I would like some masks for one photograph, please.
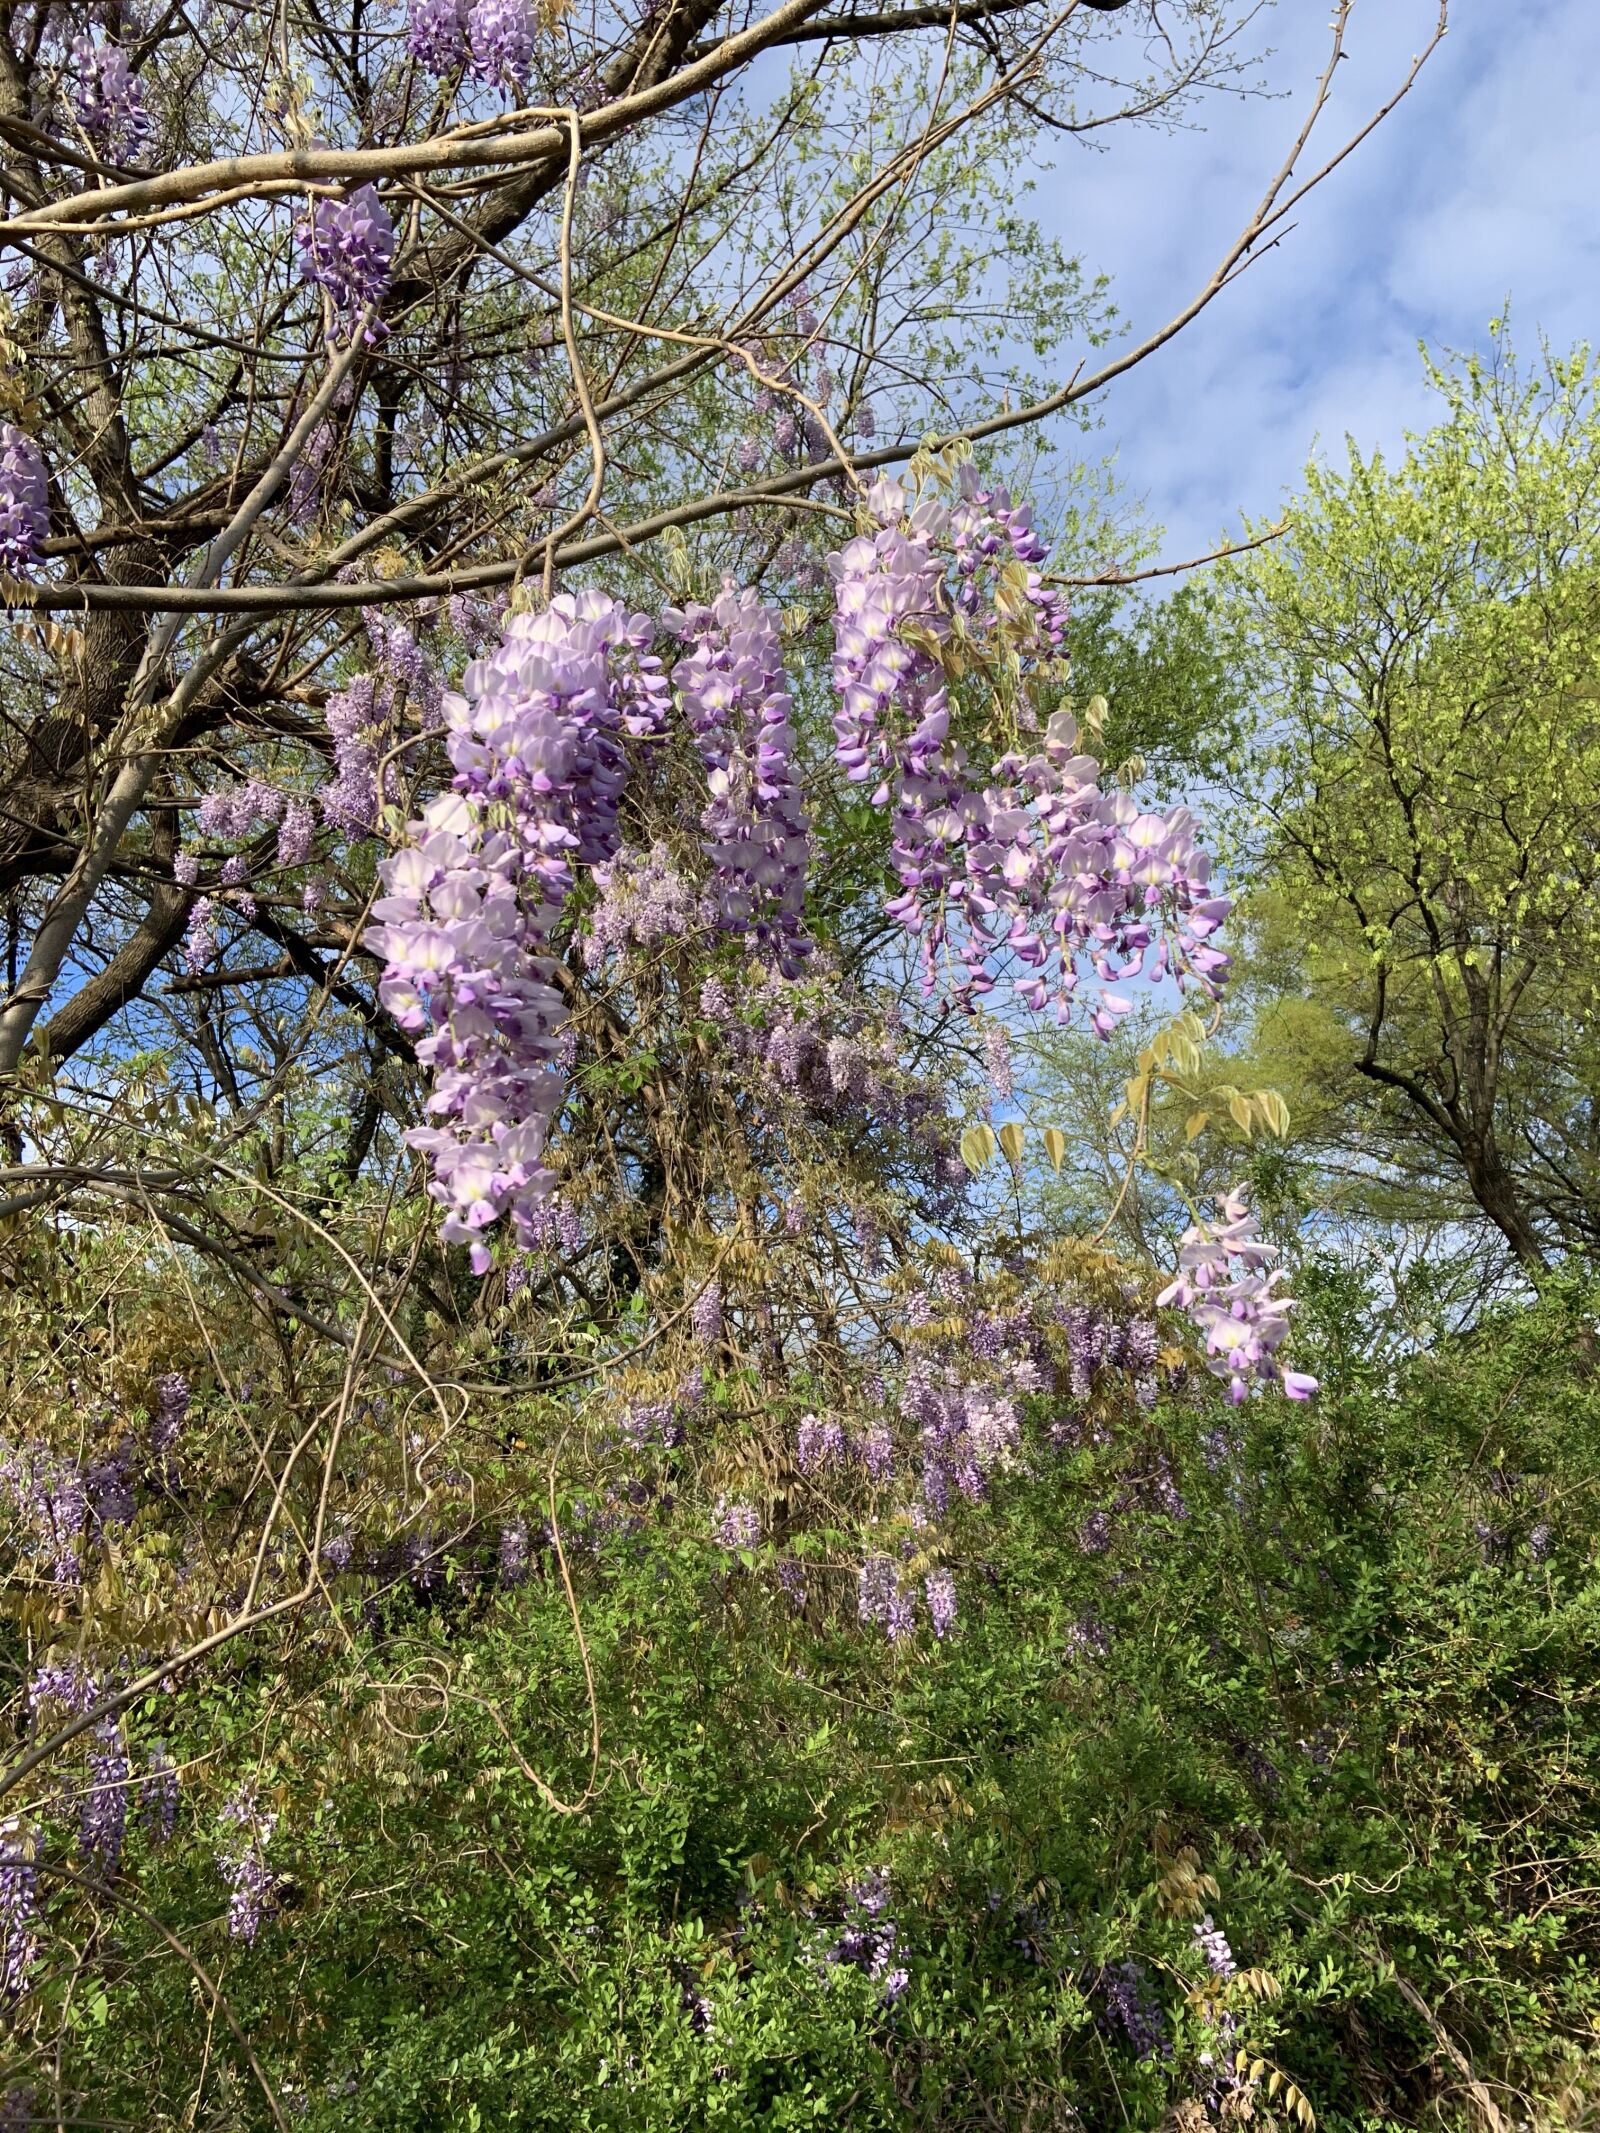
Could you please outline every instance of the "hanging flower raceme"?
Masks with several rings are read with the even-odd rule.
[[[407,847],[385,862],[370,942],[386,958],[379,996],[405,1029],[422,1034],[416,1056],[435,1076],[427,1108],[444,1123],[413,1129],[407,1140],[427,1157],[433,1174],[429,1192],[447,1208],[443,1237],[471,1244],[477,1272],[491,1264],[483,1233],[507,1215],[523,1250],[539,1243],[539,1212],[555,1183],[544,1157],[545,1143],[564,1098],[563,1015],[548,948],[578,865],[605,865],[616,856],[626,739],[660,731],[668,692],[659,661],[650,653],[651,624],[597,593],[558,597],[544,613],[513,615],[499,648],[467,669],[464,694],[444,698],[454,785],[410,825]]]
[[[217,1852],[218,1869],[229,1890],[228,1929],[231,1936],[253,1946],[263,1922],[276,1912],[279,1877],[268,1864],[266,1854],[278,1822],[276,1813],[260,1807],[251,1788],[245,1786],[222,1809],[223,1836]]]
[[[15,1818],[0,1822],[0,2005],[16,2001],[24,1994],[39,1948],[39,1901],[35,1833]]]
[[[297,224],[294,235],[302,255],[302,275],[328,292],[335,314],[335,333],[352,334],[363,311],[381,301],[392,272],[396,243],[394,225],[371,184],[364,184],[344,199],[318,198],[309,215]],[[376,319],[367,326],[364,337],[370,344],[387,330]]]
[[[49,527],[48,478],[44,459],[35,441],[11,423],[0,424],[0,565],[13,575],[26,575],[37,562]]]
[[[707,775],[710,798],[701,819],[715,873],[719,925],[767,951],[786,975],[795,975],[810,951],[802,917],[810,855],[809,830],[795,755],[792,705],[782,667],[778,621],[753,591],[727,588],[713,605],[662,618],[691,648],[673,669],[673,678]]]
[[[516,91],[523,85],[532,63],[536,30],[535,10],[530,0],[477,0],[467,21],[471,72],[479,79]]]
[[[437,76],[452,73],[467,57],[467,12],[464,0],[410,0],[406,44],[407,53],[429,72]]]
[[[1042,553],[1027,518],[998,493],[971,490],[953,510],[924,499],[907,516],[905,491],[885,478],[867,499],[880,530],[860,536],[829,561],[835,585],[836,754],[851,781],[871,784],[873,804],[893,806],[893,861],[902,889],[886,908],[920,942],[926,991],[936,991],[942,974],[962,1006],[995,989],[992,964],[1002,956],[1018,969],[1017,994],[1035,1012],[1053,999],[1059,1020],[1069,1019],[1085,964],[1101,982],[1088,1014],[1097,1035],[1107,1036],[1132,1003],[1103,987],[1138,976],[1175,976],[1213,994],[1229,960],[1209,944],[1230,906],[1209,889],[1210,864],[1187,809],[1147,813],[1127,794],[1104,794],[1097,760],[1081,751],[1071,713],[1056,712],[1037,751],[1003,753],[982,784],[970,776],[965,751],[952,737],[943,658],[956,610],[969,641],[1001,629],[1000,616],[978,596],[978,567],[1005,552],[1015,560]],[[1056,595],[1029,579],[1023,617],[1010,620],[1008,648],[1052,657],[1065,619]],[[957,591],[947,603],[942,543],[955,547]]]
[[[1288,1315],[1294,1300],[1274,1292],[1283,1270],[1264,1271],[1279,1249],[1259,1236],[1256,1217],[1238,1189],[1218,1198],[1221,1220],[1192,1224],[1180,1242],[1179,1273],[1157,1300],[1186,1310],[1203,1337],[1210,1370],[1227,1381],[1234,1404],[1244,1401],[1253,1383],[1276,1383],[1291,1400],[1307,1400],[1317,1389],[1316,1378],[1287,1369],[1277,1354],[1288,1333]]]
[[[93,43],[83,37],[73,49],[78,74],[73,105],[77,122],[98,153],[115,162],[137,153],[150,136],[151,126],[138,79],[133,73],[126,49],[112,42]]]
[[[959,500],[949,513],[949,529],[957,570],[956,606],[989,629],[999,620],[996,608],[984,602],[980,575],[986,566],[999,569],[1003,586],[1008,562],[1021,575],[1020,589],[1027,603],[1040,648],[1058,652],[1064,642],[1070,617],[1064,594],[1046,585],[1037,567],[1048,557],[1048,545],[1033,528],[1031,504],[1014,505],[1003,485],[987,491],[979,486],[975,470],[969,465],[961,471]]]

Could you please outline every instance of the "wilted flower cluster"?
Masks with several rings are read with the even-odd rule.
[[[48,478],[44,458],[34,440],[12,423],[0,423],[0,567],[17,576],[27,574],[36,563],[49,530]]]
[[[392,272],[396,246],[395,229],[372,184],[363,184],[343,199],[317,198],[309,215],[296,225],[295,237],[301,251],[302,274],[329,294],[335,316],[335,331],[347,335],[355,330],[363,311],[381,301]],[[382,336],[381,322],[369,322],[364,337],[370,342]]]
[[[150,1437],[150,1450],[155,1459],[164,1460],[175,1448],[189,1407],[191,1392],[188,1380],[180,1371],[166,1372],[157,1380],[155,1402]]]
[[[1238,1189],[1219,1197],[1220,1221],[1200,1221],[1185,1232],[1180,1245],[1179,1272],[1157,1301],[1186,1310],[1204,1339],[1209,1369],[1228,1382],[1230,1399],[1236,1404],[1244,1400],[1253,1384],[1277,1383],[1290,1399],[1306,1400],[1318,1389],[1315,1378],[1287,1369],[1277,1354],[1287,1335],[1292,1299],[1274,1293],[1284,1271],[1262,1272],[1279,1249],[1259,1236],[1256,1217]]]

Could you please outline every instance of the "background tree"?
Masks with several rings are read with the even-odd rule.
[[[1493,1225],[1521,1266],[1539,1276],[1557,1254],[1592,1250],[1598,1219],[1593,1027],[1600,952],[1595,926],[1600,787],[1593,712],[1600,427],[1594,362],[1586,349],[1519,371],[1502,333],[1491,361],[1428,367],[1443,417],[1394,467],[1354,455],[1346,473],[1313,465],[1284,539],[1233,568],[1230,619],[1248,642],[1250,691],[1260,710],[1252,761],[1253,867],[1265,962],[1292,996],[1262,1010],[1262,1045],[1318,1056],[1324,1118],[1366,1166],[1418,1181],[1431,1171]]]

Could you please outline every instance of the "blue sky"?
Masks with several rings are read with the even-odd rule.
[[[1193,554],[1239,523],[1239,513],[1273,514],[1313,448],[1342,458],[1347,431],[1365,447],[1391,445],[1430,417],[1415,344],[1485,347],[1488,322],[1511,300],[1517,341],[1531,346],[1540,328],[1559,346],[1595,337],[1600,268],[1599,0],[1453,0],[1451,30],[1404,104],[1300,212],[1294,233],[1165,350],[1118,383],[1102,401],[1100,445],[1114,452],[1122,480],[1168,530],[1163,556]],[[1212,102],[1202,132],[1123,132],[1099,155],[1063,143],[1040,186],[1041,220],[1091,268],[1112,273],[1117,304],[1136,336],[1162,322],[1209,273],[1287,150],[1329,46],[1329,0],[1278,0],[1265,16],[1261,41],[1275,47],[1262,72],[1275,98]],[[1355,0],[1347,58],[1324,129],[1325,150],[1383,102],[1431,31],[1438,0]],[[1117,20],[1120,34],[1139,38],[1142,4]]]

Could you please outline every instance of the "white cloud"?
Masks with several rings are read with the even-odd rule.
[[[1098,442],[1116,450],[1123,477],[1168,527],[1173,552],[1203,546],[1242,511],[1270,513],[1293,484],[1314,440],[1341,457],[1346,430],[1365,447],[1391,446],[1430,412],[1415,350],[1418,338],[1462,348],[1485,345],[1488,321],[1511,296],[1520,341],[1544,329],[1558,346],[1583,336],[1592,319],[1600,261],[1600,130],[1593,125],[1592,85],[1600,73],[1600,11],[1588,0],[1524,0],[1513,10],[1489,0],[1454,0],[1451,31],[1406,102],[1299,213],[1296,228],[1178,340],[1111,389]],[[1278,47],[1267,76],[1288,98],[1214,104],[1205,133],[1125,135],[1103,157],[1064,153],[1040,187],[1046,220],[1091,268],[1112,270],[1117,299],[1136,336],[1159,324],[1209,272],[1285,152],[1327,48],[1327,7],[1312,0],[1280,0],[1268,30]],[[1431,29],[1436,0],[1356,0],[1350,50],[1323,133],[1330,146],[1381,102]]]

